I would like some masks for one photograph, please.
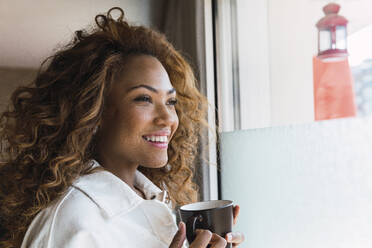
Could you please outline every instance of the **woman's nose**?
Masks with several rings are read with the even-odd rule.
[[[176,122],[177,122],[178,119],[177,114],[174,108],[174,107],[164,104],[159,104],[156,108],[156,113],[154,121],[156,125],[162,125],[169,126]]]

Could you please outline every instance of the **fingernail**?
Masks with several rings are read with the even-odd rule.
[[[229,233],[226,235],[227,239],[228,242],[232,241],[232,235],[233,234]]]

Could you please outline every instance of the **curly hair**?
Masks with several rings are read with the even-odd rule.
[[[138,167],[142,172],[159,187],[166,187],[175,206],[198,200],[198,187],[193,181],[194,170],[193,166],[197,151],[197,143],[203,126],[207,126],[206,119],[207,100],[198,90],[192,68],[179,52],[167,41],[164,35],[146,27],[129,25],[124,19],[124,12],[116,7],[109,10],[106,15],[96,15],[94,27],[75,32],[75,37],[70,43],[43,62],[35,79],[28,86],[19,87],[14,91],[7,109],[0,117],[0,246],[6,248],[20,247],[26,231],[35,215],[47,207],[56,199],[62,196],[79,176],[105,169],[101,167],[93,168],[91,160],[96,158],[94,129],[100,123],[109,89],[125,60],[129,56],[135,54],[144,54],[153,56],[159,60],[166,70],[173,86],[176,90],[178,103],[176,109],[179,119],[179,126],[168,148],[168,162],[172,167],[153,169]],[[118,10],[122,14],[116,20],[110,15],[113,10]]]

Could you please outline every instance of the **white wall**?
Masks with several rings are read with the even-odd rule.
[[[268,20],[268,2],[264,0],[259,1],[255,0],[237,0],[238,43],[239,47],[239,72],[241,111],[242,116],[241,123],[242,129],[271,126],[271,108],[270,77],[269,45]]]
[[[164,0],[87,0],[65,1],[34,0],[30,1],[26,0],[0,0],[0,63],[0,67],[18,67],[37,68],[41,61],[53,52],[57,45],[62,45],[71,40],[73,32],[94,23],[94,18],[96,14],[105,12],[112,7],[117,6],[121,7],[125,12],[126,17],[132,23],[155,27],[161,23]]]
[[[321,8],[325,4],[322,2],[312,2],[301,0],[283,0],[279,1],[271,0],[268,8],[269,24],[269,49],[271,97],[271,126],[295,123],[312,122],[314,119],[312,62],[312,58],[317,52],[317,31],[315,24],[322,16]]]

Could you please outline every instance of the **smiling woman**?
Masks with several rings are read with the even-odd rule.
[[[181,247],[185,238],[185,228],[183,224],[177,227],[170,208],[197,200],[197,187],[193,182],[193,161],[195,157],[200,128],[206,124],[206,99],[197,90],[193,73],[188,63],[161,34],[141,26],[131,26],[123,20],[124,14],[120,8],[113,8],[105,15],[96,15],[96,27],[89,31],[77,31],[75,39],[71,43],[44,62],[35,80],[26,87],[19,87],[12,95],[8,110],[2,113],[0,120],[1,155],[0,174],[0,226],[4,231],[0,236],[0,246],[5,248],[18,247],[162,247]],[[213,243],[222,244],[222,238],[201,233],[201,237]],[[116,21],[110,14],[114,11],[119,11],[121,15]]]
[[[97,133],[98,161],[128,184],[133,185],[134,174],[139,164],[145,168],[161,168],[165,166],[168,160],[167,148],[170,141],[178,128],[179,122],[176,110],[176,92],[172,85],[168,76],[167,72],[157,58],[147,55],[132,55],[127,58],[120,72],[108,94],[107,108],[103,115],[102,121]]]

